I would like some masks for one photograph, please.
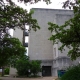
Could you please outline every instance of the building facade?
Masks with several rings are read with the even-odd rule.
[[[60,42],[57,44],[52,45],[54,44],[49,40],[48,40],[52,34],[55,34],[55,32],[51,33],[48,29],[49,25],[48,26],[48,22],[52,22],[57,24],[60,25],[65,24],[63,23],[73,17],[73,11],[69,10],[52,9],[46,9],[34,8],[31,10],[34,10],[34,14],[31,16],[35,19],[37,19],[38,23],[41,28],[41,29],[36,31],[36,32],[32,30],[30,31],[29,38],[29,44],[28,49],[29,47],[29,52],[28,54],[31,60],[41,60],[42,62],[41,67],[42,65],[42,74],[40,75],[45,76],[58,76],[58,71],[61,70],[65,70],[66,68],[75,64],[78,64],[79,63],[79,59],[75,61],[71,61],[69,57],[68,58],[67,54],[69,50],[66,48],[65,47],[65,51],[61,52],[57,49],[60,47],[61,43]]]
[[[53,45],[52,41],[48,40],[52,34],[55,34],[55,32],[51,33],[48,29],[49,26],[48,23],[49,22],[55,23],[59,25],[65,24],[63,23],[73,17],[73,11],[69,10],[52,9],[46,9],[34,8],[31,10],[34,10],[34,14],[32,16],[35,20],[36,18],[41,29],[36,31],[36,32],[31,29],[31,32],[30,30],[29,35],[26,31],[26,30],[23,31],[19,29],[16,29],[14,32],[14,37],[15,37],[19,38],[21,42],[22,42],[25,47],[28,47],[28,56],[29,56],[31,60],[41,60],[42,64],[41,62],[42,72],[39,74],[42,76],[58,76],[58,71],[60,70],[64,70],[68,67],[74,65],[78,65],[76,64],[80,63],[79,58],[75,61],[71,61],[69,57],[68,58],[67,54],[69,50],[65,47],[65,51],[61,52],[57,49],[59,48],[61,44],[60,42],[57,44],[55,44]],[[27,43],[25,43],[25,37],[28,36],[29,36],[29,39]],[[11,72],[13,72],[12,70]]]
[[[14,37],[18,38],[21,42],[26,48],[27,50],[28,46],[28,42],[25,41],[25,38],[29,36],[27,30],[26,32],[26,28],[23,30],[22,30],[18,28],[16,28],[13,32],[13,37]],[[12,77],[17,75],[17,70],[15,68],[10,66],[10,70],[9,75],[12,76]],[[26,54],[27,55],[28,55],[27,51]]]

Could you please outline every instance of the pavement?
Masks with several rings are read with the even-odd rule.
[[[45,77],[33,78],[18,78],[6,77],[0,77],[0,80],[55,80],[57,78],[55,77]]]

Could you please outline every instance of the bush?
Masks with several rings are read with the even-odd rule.
[[[5,68],[4,71],[4,73],[8,75],[10,70],[9,68]]]
[[[68,69],[67,70],[65,74],[59,79],[62,80],[80,80],[80,65],[76,65],[78,66],[74,66]]]
[[[41,69],[41,61],[37,60],[32,60],[31,63],[31,73],[32,73],[34,77],[36,77],[39,71],[40,73]]]
[[[30,73],[29,72],[30,67],[29,58],[27,56],[23,56],[22,58],[16,61],[16,63],[15,67],[17,70],[18,75],[21,76],[29,76]]]
[[[38,72],[42,71],[41,70],[41,65],[40,67],[41,61],[35,60],[30,61],[28,56],[23,56],[23,57],[17,60],[16,63],[15,67],[17,70],[18,76],[23,77],[28,77],[32,76],[36,77]]]

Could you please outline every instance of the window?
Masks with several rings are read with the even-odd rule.
[[[28,47],[26,47],[26,54],[28,57]]]
[[[56,58],[56,48],[54,48],[54,54]]]

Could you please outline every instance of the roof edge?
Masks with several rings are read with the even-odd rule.
[[[74,10],[62,9],[54,9],[50,8],[52,9],[48,8],[31,8],[32,11],[32,9],[35,10],[50,10],[59,11],[57,10],[64,11],[72,11]]]

